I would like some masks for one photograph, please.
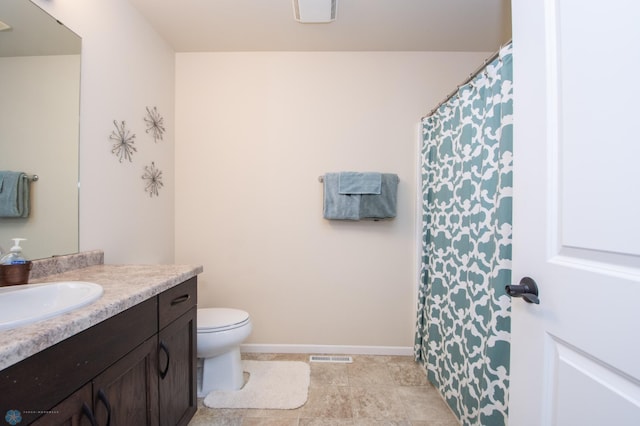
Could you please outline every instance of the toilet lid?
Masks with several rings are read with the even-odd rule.
[[[243,325],[249,321],[249,314],[246,312],[241,310],[228,308],[203,308],[197,310],[197,329],[200,331],[221,331],[236,328]]]

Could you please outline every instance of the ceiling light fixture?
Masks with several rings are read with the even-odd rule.
[[[301,23],[328,23],[334,21],[336,17],[336,4],[337,0],[293,0],[294,18]]]

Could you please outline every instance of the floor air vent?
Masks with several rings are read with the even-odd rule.
[[[352,356],[336,356],[316,355],[310,355],[310,362],[314,362],[337,363],[352,363],[353,361]]]

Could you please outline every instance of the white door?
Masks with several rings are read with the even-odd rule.
[[[540,305],[531,304],[513,297],[510,403],[510,426],[537,425],[640,425],[640,3],[636,0],[513,0],[514,86],[514,219],[513,281],[529,276],[538,282]]]

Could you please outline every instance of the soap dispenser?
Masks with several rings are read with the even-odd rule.
[[[23,238],[13,238],[14,244],[12,248],[11,246],[10,252],[3,256],[0,260],[0,264],[5,265],[27,264],[27,262],[22,253],[22,248],[20,245],[20,241],[27,241]]]
[[[0,258],[0,287],[14,285],[27,284],[29,279],[30,271],[32,267],[32,262],[25,259],[19,242],[26,240],[22,238],[13,238],[14,244],[9,253],[6,254]]]

